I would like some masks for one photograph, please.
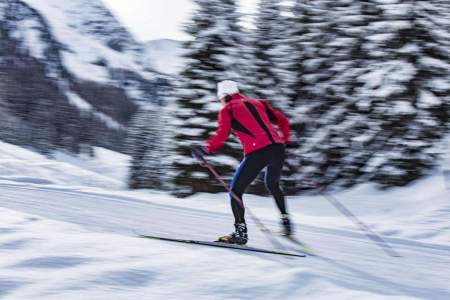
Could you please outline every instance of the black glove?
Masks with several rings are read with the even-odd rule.
[[[208,154],[204,147],[196,146],[192,148],[191,153],[192,151],[192,156],[197,159],[201,161],[204,161],[204,156]]]

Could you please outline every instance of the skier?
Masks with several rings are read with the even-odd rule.
[[[285,115],[275,109],[267,101],[248,98],[240,93],[236,82],[229,80],[218,83],[218,97],[223,105],[218,117],[218,128],[214,136],[202,147],[193,147],[193,154],[198,157],[214,153],[222,147],[232,130],[239,139],[244,148],[244,158],[236,171],[230,186],[233,193],[241,199],[246,189],[255,179],[262,170],[266,167],[265,178],[265,186],[274,198],[281,215],[281,223],[283,227],[283,234],[289,237],[292,233],[292,226],[286,209],[285,198],[279,183],[285,156],[285,144],[290,144],[290,127],[289,122]],[[247,228],[244,215],[245,211],[242,204],[230,196],[232,210],[235,220],[235,232],[219,238],[219,242],[234,244],[245,245],[248,240]],[[279,131],[274,128],[273,124],[278,125]]]

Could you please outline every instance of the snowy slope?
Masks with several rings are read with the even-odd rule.
[[[99,82],[114,82],[110,69],[124,69],[138,73],[150,79],[154,78],[155,74],[148,71],[150,66],[145,64],[143,58],[143,48],[120,24],[99,0],[20,0],[34,9],[44,18],[48,25],[53,38],[61,45],[63,63],[72,74],[81,79]],[[18,36],[22,35],[25,46],[30,49],[31,53],[38,59],[44,57],[48,42],[37,27],[30,21],[20,22],[16,34]]]
[[[443,175],[445,179],[447,188],[448,189],[450,190],[450,134],[444,141],[442,144],[441,149],[442,149],[441,153],[443,153],[442,165],[442,169]]]
[[[46,185],[96,187],[112,189],[124,189],[129,157],[101,148],[95,148],[96,157],[92,158],[86,157],[75,157],[69,154],[61,152],[54,153],[55,159],[49,159],[44,156],[14,145],[8,144],[0,141],[0,180],[28,184],[37,184]]]
[[[171,205],[141,201],[128,197],[56,190],[2,185],[1,202],[0,215],[0,286],[6,299],[112,299],[141,298],[150,295],[152,299],[256,299],[448,299],[450,274],[445,266],[450,263],[450,246],[418,243],[407,240],[390,240],[391,244],[405,257],[393,259],[387,256],[356,232],[303,225],[299,232],[303,239],[321,252],[319,257],[288,259],[259,254],[251,254],[218,249],[143,240],[133,237],[133,230],[172,236],[212,239],[219,233],[230,229],[230,218],[225,212],[217,213]],[[263,236],[256,231],[254,223],[250,223],[251,245],[269,247]],[[276,229],[276,223],[264,220],[272,229]],[[167,196],[164,201],[171,204],[171,199]]]
[[[448,237],[450,209],[448,194],[441,176],[431,177],[411,187],[384,192],[365,186],[335,196],[375,230],[384,234],[386,239],[403,257],[395,258],[387,256],[323,199],[319,196],[291,197],[289,205],[296,222],[298,235],[318,252],[320,256],[292,259],[197,246],[181,245],[134,238],[134,231],[177,237],[210,240],[230,231],[232,222],[226,195],[199,195],[186,199],[176,199],[161,192],[111,190],[108,179],[95,176],[94,169],[88,174],[69,173],[68,164],[81,170],[86,164],[60,154],[58,159],[65,162],[46,160],[25,150],[3,143],[0,147],[0,173],[11,170],[0,182],[0,295],[5,299],[135,299],[145,298],[158,299],[300,299],[449,299],[450,261],[450,241]],[[278,230],[277,215],[271,200],[263,197],[248,196],[245,200],[248,206],[272,230]],[[249,219],[250,245],[270,248],[270,243]],[[74,184],[63,185],[57,178],[63,172],[72,177]],[[119,177],[109,174],[106,158],[102,158],[104,166],[103,175],[110,178]],[[59,174],[47,172],[50,163],[60,170]],[[36,180],[16,180],[18,175],[24,174]],[[82,176],[94,182],[83,186]],[[26,160],[35,160],[33,165],[22,164]],[[41,177],[51,182],[40,182]]]
[[[8,62],[0,67],[0,74],[5,67],[6,80],[13,80],[9,87],[12,96],[18,95],[23,87],[15,83],[16,75],[24,80],[27,88],[31,86],[28,81],[46,82],[44,87],[39,87],[34,93],[45,93],[46,98],[51,98],[46,94],[57,94],[58,102],[62,98],[71,105],[82,111],[82,116],[93,116],[97,121],[105,124],[113,130],[122,130],[131,117],[133,104],[164,103],[160,91],[167,88],[170,78],[161,74],[153,69],[151,63],[145,53],[145,46],[138,42],[134,38],[99,0],[9,0],[0,4],[0,29],[2,33],[2,51],[0,59]],[[29,79],[19,72],[30,74],[33,79]],[[24,65],[29,65],[28,70]]]
[[[181,71],[185,64],[185,60],[182,55],[186,52],[182,47],[182,42],[177,41],[168,39],[152,40],[146,44],[146,54],[149,59],[149,61],[155,69],[162,73],[173,75],[177,75]]]

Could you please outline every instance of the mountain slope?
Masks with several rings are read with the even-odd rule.
[[[37,0],[8,1],[10,7],[5,7],[6,22],[10,21],[12,28],[11,36],[15,37],[20,42],[23,49],[37,59],[45,59],[47,64],[51,65],[49,58],[52,44],[59,45],[54,54],[61,56],[60,61],[67,70],[80,79],[98,82],[110,82],[120,87],[121,81],[116,79],[113,70],[118,70],[134,72],[146,79],[150,80],[157,77],[158,73],[153,72],[144,58],[144,47],[136,41],[120,24],[100,1],[88,1],[84,0],[68,1],[51,0],[47,1]],[[15,14],[15,18],[8,14],[12,12]]]
[[[168,88],[170,78],[155,72],[145,58],[143,45],[139,44],[118,22],[99,0],[90,1],[80,0],[69,1],[15,0],[1,0],[0,5],[0,79],[7,83],[0,93],[0,102],[4,103],[2,113],[15,116],[19,118],[14,139],[8,137],[10,142],[33,146],[41,150],[47,144],[58,148],[62,143],[64,148],[77,148],[81,143],[102,145],[119,149],[118,144],[129,121],[139,105],[156,105],[164,102],[163,92]],[[49,118],[59,124],[46,124],[44,142],[39,146],[30,137],[30,128],[36,127],[38,123],[50,123]],[[77,127],[86,133],[83,137],[77,136],[71,127]],[[74,124],[66,127],[63,123],[68,120],[72,120]],[[0,130],[7,126],[6,122],[0,121]],[[97,142],[93,136],[103,136]],[[63,121],[55,121],[60,116]]]

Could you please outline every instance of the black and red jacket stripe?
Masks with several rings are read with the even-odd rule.
[[[214,136],[210,139],[205,147],[208,153],[213,153],[220,149],[226,141],[232,130],[239,139],[244,149],[245,156],[255,151],[263,148],[271,144],[284,144],[290,142],[290,126],[287,117],[282,113],[274,108],[266,101],[247,98],[238,93],[231,96],[231,100],[220,110],[218,120],[218,128]],[[279,130],[275,129],[273,124],[277,125]]]

